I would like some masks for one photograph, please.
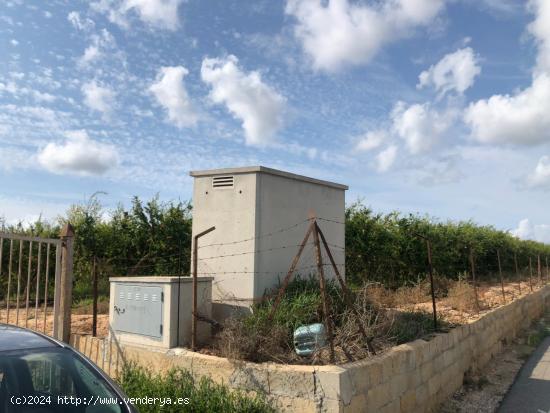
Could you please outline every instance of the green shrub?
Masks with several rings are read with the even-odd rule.
[[[245,413],[275,412],[261,396],[251,397],[240,391],[231,389],[226,386],[214,383],[211,379],[203,377],[199,380],[195,380],[188,371],[180,368],[173,368],[163,375],[155,374],[144,368],[134,364],[130,364],[124,367],[120,380],[121,386],[129,398],[155,397],[174,401],[180,398],[189,398],[189,405],[180,405],[142,404],[136,406],[140,413],[152,413],[161,412],[166,413],[177,412],[212,413],[210,412]]]
[[[284,327],[288,330],[290,335],[299,326],[320,322],[322,322],[323,307],[319,283],[319,279],[315,276],[311,275],[306,277],[297,276],[288,284],[284,295],[274,316],[272,324]],[[246,323],[253,327],[261,326],[268,323],[268,317],[272,309],[279,286],[269,292],[266,296],[270,297],[254,307],[252,316],[246,319]],[[342,314],[344,307],[344,303],[342,291],[335,280],[327,280],[326,285],[327,296],[332,314]]]
[[[396,315],[390,328],[388,334],[392,341],[397,345],[416,340],[434,332],[433,315],[428,312],[401,312]],[[441,324],[441,319],[437,321]]]

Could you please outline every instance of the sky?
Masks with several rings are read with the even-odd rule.
[[[0,0],[0,216],[9,223],[28,222],[40,217],[53,220],[72,204],[84,202],[96,191],[107,210],[120,203],[128,205],[133,194],[148,199],[158,194],[161,200],[189,200],[193,189],[189,170],[255,165],[262,165],[349,185],[347,204],[360,200],[377,211],[427,214],[445,220],[470,220],[510,231],[522,238],[550,242],[550,2],[546,0],[258,0],[251,2],[228,0],[142,0],[44,1]]]

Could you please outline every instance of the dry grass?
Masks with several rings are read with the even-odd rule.
[[[393,291],[384,287],[382,284],[376,283],[368,283],[360,290],[362,293],[367,295],[371,303],[378,306],[387,308],[391,308],[395,306],[395,296]]]
[[[333,333],[336,364],[372,357],[372,348],[379,354],[396,345],[420,338],[429,339],[433,333],[433,317],[429,280],[422,279],[416,284],[394,290],[388,289],[378,283],[369,283],[354,291],[354,311],[346,306],[333,306]],[[269,361],[290,364],[312,364],[321,365],[331,363],[328,346],[321,349],[311,357],[300,357],[295,354],[291,339],[292,331],[296,326],[321,321],[322,312],[317,301],[299,294],[292,298],[287,297],[287,306],[270,322],[265,321],[266,309],[261,310],[249,319],[230,319],[217,337],[216,348],[206,350],[228,358],[260,362]],[[505,286],[506,299],[502,298],[501,284],[480,283],[478,290],[480,308],[478,310],[474,287],[463,277],[457,281],[437,276],[434,279],[439,328],[446,330],[456,325],[473,322],[487,312],[531,292],[528,283],[508,282]],[[358,323],[366,333],[367,340],[361,335]],[[289,318],[294,318],[302,324],[288,323]],[[534,286],[535,291],[540,286]]]
[[[233,318],[229,318],[226,322],[223,329],[218,336],[218,344],[216,349],[218,354],[229,359],[240,360],[260,361],[269,360],[277,360],[285,362],[290,362],[297,357],[293,351],[287,346],[287,331],[281,326],[273,326],[268,333],[263,329],[252,328],[245,323],[241,319]]]
[[[80,315],[87,314],[92,314],[93,306],[93,302],[89,299],[80,302],[74,305],[72,309],[72,313]],[[109,299],[101,297],[98,301],[98,314],[109,314]]]
[[[420,282],[410,287],[401,287],[395,291],[393,295],[394,299],[395,306],[399,306],[405,304],[416,304],[424,302],[429,300],[430,289],[429,288],[429,283]]]
[[[419,300],[425,297],[425,292],[418,286],[410,291],[403,289],[397,293],[377,285],[370,284],[356,291],[353,309],[344,307],[343,312],[334,316],[333,331],[335,358],[337,364],[363,359],[372,355],[373,348],[377,354],[392,346],[422,337],[433,332],[433,323],[431,314],[423,311],[403,311],[382,307],[379,302],[394,304],[402,299],[412,299]],[[232,318],[226,321],[223,330],[217,335],[217,344],[214,350],[215,354],[232,359],[248,360],[257,362],[272,361],[289,364],[309,364],[322,365],[331,363],[329,347],[322,348],[310,358],[296,356],[291,340],[292,330],[283,326],[268,322],[260,315],[255,318],[243,319]],[[365,338],[360,331],[359,324],[366,334]]]
[[[475,290],[473,286],[469,283],[465,281],[459,280],[454,283],[450,288],[448,294],[447,301],[450,306],[454,309],[462,312],[469,313],[473,313],[479,310],[478,305],[476,299]]]

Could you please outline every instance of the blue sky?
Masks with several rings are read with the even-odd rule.
[[[129,201],[132,194],[148,198],[159,192],[161,199],[190,199],[192,186],[188,170],[260,164],[350,185],[347,202],[360,198],[377,211],[421,212],[445,219],[470,219],[514,232],[521,237],[550,241],[550,218],[547,214],[550,184],[550,3],[546,1],[466,0],[304,0],[268,1],[160,0],[30,1],[4,0],[0,6],[0,214],[9,222],[54,217],[99,190],[108,193],[100,198],[107,208]]]

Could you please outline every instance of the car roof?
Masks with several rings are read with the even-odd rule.
[[[0,323],[0,352],[5,351],[53,347],[60,347],[56,341],[36,332],[16,326],[4,324]]]

